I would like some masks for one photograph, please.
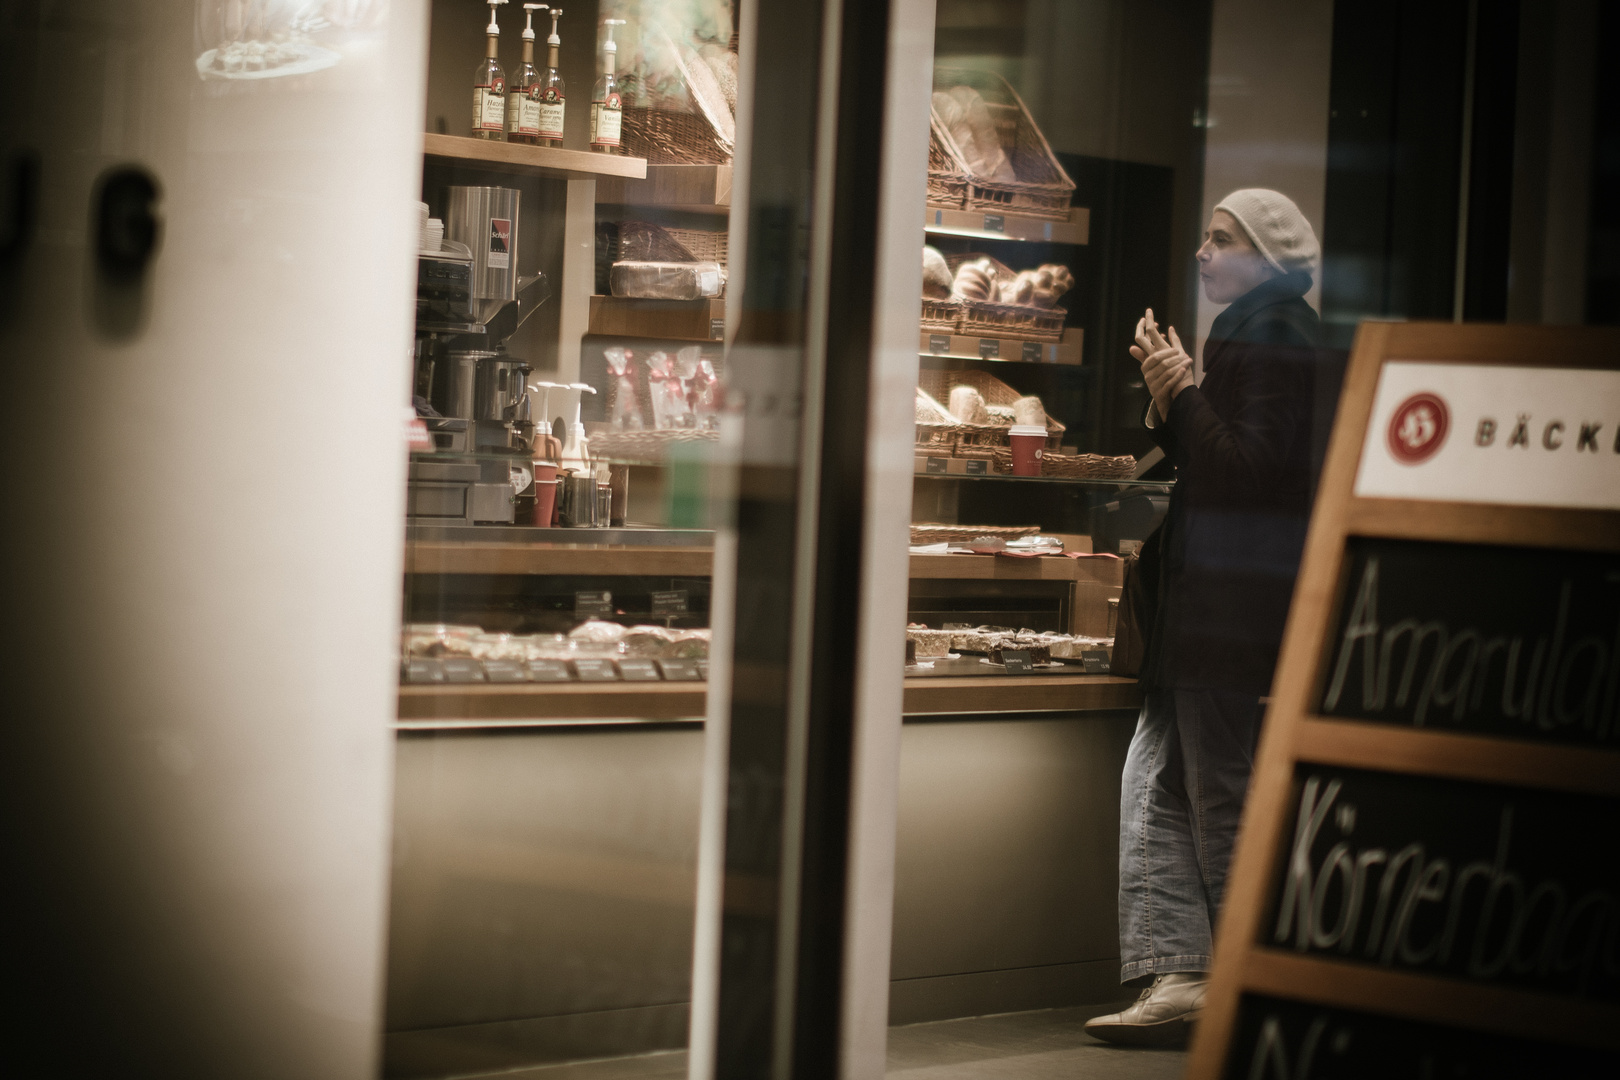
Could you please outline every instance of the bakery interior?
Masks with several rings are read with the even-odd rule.
[[[307,878],[338,894],[350,937],[310,964],[339,1024],[298,1044],[305,1075],[611,1077],[753,1075],[797,1052],[794,1075],[879,1075],[870,1064],[939,1069],[1084,1043],[1049,1026],[1120,1003],[1115,900],[1120,773],[1142,696],[1135,679],[1111,673],[1124,561],[1162,520],[1176,477],[1141,425],[1150,398],[1126,346],[1144,307],[1200,342],[1214,317],[1189,256],[1222,192],[1262,184],[1290,192],[1324,235],[1330,267],[1312,292],[1340,363],[1362,318],[1614,322],[1614,269],[1588,271],[1572,205],[1613,231],[1614,162],[1593,161],[1598,83],[1593,43],[1616,43],[1618,21],[1595,4],[1354,5],[1263,0],[893,0],[876,6],[718,1],[198,3],[95,18],[186,67],[184,89],[140,106],[189,101],[190,136],[132,136],[112,157],[210,139],[244,169],[274,150],[343,156],[339,111],[357,125],[373,87],[399,87],[349,162],[306,168],[260,213],[253,182],[220,179],[202,225],[183,225],[172,178],[170,249],[207,253],[206,227],[259,229],[254,274],[321,264],[302,284],[256,288],[268,313],[309,303],[297,394],[262,355],[251,377],[216,376],[236,416],[207,420],[208,470],[244,458],[220,516],[298,506],[296,483],[349,459],[348,478],[314,479],[284,551],[352,550],[337,571],[247,546],[330,608],[277,597],[275,578],[143,526],[141,551],[191,552],[98,631],[131,643],[192,572],[257,583],[187,632],[189,691],[171,690],[169,644],[134,644],[121,669],[150,699],[150,745],[177,784],[226,743],[165,720],[256,686],[275,707],[344,720],[298,739],[358,768],[320,773],[304,870],[293,834],[252,826],[239,859],[285,859],[280,896]],[[268,958],[303,925],[224,898],[262,878],[196,870],[209,856],[163,842],[148,903],[213,906],[217,943],[266,918],[254,949]],[[27,552],[55,551],[49,581],[95,611],[130,573],[100,510],[77,501]],[[351,200],[379,283],[345,311],[342,270],[325,267],[344,218],[323,207],[319,243],[276,245],[277,213]],[[171,329],[139,284],[96,293],[92,356]],[[320,632],[294,653],[246,635],[229,661],[202,662],[247,605]],[[133,389],[125,401],[202,441],[203,375],[181,399]],[[812,1032],[847,1005],[852,978],[869,1006],[821,1051],[793,1044],[784,1014]],[[951,1059],[937,1024],[1004,1014],[1027,1017]],[[195,828],[231,796],[215,789],[152,812],[150,829]],[[155,1061],[184,1040],[146,1012],[120,1022]],[[105,981],[105,1002],[165,966],[136,950]],[[207,966],[187,952],[163,1001],[182,1015]],[[1132,1071],[1084,1057],[1072,1076],[1179,1075],[1175,1054]],[[212,1052],[280,1058],[269,1038],[187,1051],[201,1076]],[[1466,62],[1471,126],[1416,101],[1455,93]],[[243,974],[204,1022],[220,1026],[257,999]],[[159,522],[115,467],[113,507]],[[133,462],[204,485],[156,448]],[[82,708],[118,713],[123,697],[87,686]],[[282,662],[317,690],[278,697]],[[843,992],[813,961],[843,949]],[[90,31],[45,16],[40,42]],[[1368,165],[1373,145],[1430,163]],[[298,1012],[268,1011],[265,1031],[294,1030]],[[334,375],[342,352],[386,358]],[[116,460],[116,445],[53,465]],[[135,107],[95,90],[97,114]],[[295,751],[242,744],[261,763]],[[130,72],[134,51],[97,46]],[[340,535],[309,521],[365,521]],[[191,500],[170,521],[209,519]],[[18,610],[51,612],[43,591]]]

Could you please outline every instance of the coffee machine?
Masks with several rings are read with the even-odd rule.
[[[513,189],[450,187],[445,239],[436,250],[420,250],[412,400],[434,446],[411,455],[406,514],[411,524],[513,524],[533,509],[533,427],[526,384],[531,365],[507,351],[506,343],[551,293],[544,274],[518,275],[517,225],[520,193]]]

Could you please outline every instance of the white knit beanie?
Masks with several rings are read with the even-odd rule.
[[[1282,272],[1304,271],[1314,276],[1320,257],[1320,247],[1312,226],[1292,200],[1277,191],[1265,189],[1243,189],[1230,193],[1214,209],[1228,212],[1242,227],[1267,262]]]

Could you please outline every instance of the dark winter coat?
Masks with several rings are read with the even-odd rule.
[[[1303,297],[1310,285],[1309,274],[1295,273],[1269,280],[1233,303],[1216,318],[1204,349],[1203,382],[1178,394],[1151,434],[1175,467],[1177,479],[1164,522],[1144,546],[1141,571],[1156,593],[1155,614],[1140,676],[1145,684],[1168,688],[1212,688],[1264,695],[1268,694],[1303,545],[1314,482],[1311,431],[1320,322]]]

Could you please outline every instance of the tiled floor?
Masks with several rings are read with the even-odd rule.
[[[890,1029],[887,1076],[901,1080],[1168,1080],[1181,1076],[1185,1058],[1182,1052],[1116,1049],[1091,1038],[1082,1031],[1083,1021],[1112,1007],[1093,1007],[1039,1011],[911,1025]],[[687,1056],[682,1051],[603,1061],[562,1065],[498,1074],[502,1080],[685,1080]]]

